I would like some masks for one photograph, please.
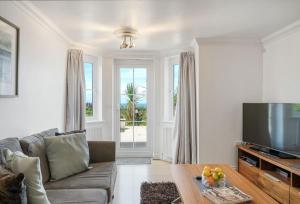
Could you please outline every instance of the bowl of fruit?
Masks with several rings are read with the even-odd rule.
[[[224,187],[226,183],[225,182],[225,175],[221,168],[217,167],[215,168],[211,168],[207,166],[205,166],[202,172],[202,184],[207,187]]]

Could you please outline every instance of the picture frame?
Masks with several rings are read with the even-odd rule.
[[[18,97],[18,78],[19,46],[19,27],[18,27],[4,18],[0,16],[0,98]]]

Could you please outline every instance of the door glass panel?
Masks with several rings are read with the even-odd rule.
[[[133,126],[132,121],[127,121],[121,120],[120,123],[120,147],[123,148],[133,148],[134,137],[133,134],[134,127]]]
[[[133,95],[121,95],[120,98],[120,120],[129,121],[133,121],[134,119],[134,105],[133,100],[134,102]]]
[[[133,78],[133,69],[131,68],[120,68],[120,86],[121,94],[126,94],[130,93],[131,90],[132,92]]]
[[[136,94],[141,94],[145,95],[146,94],[147,84],[147,70],[144,68],[135,68],[134,71],[134,82]]]
[[[147,137],[147,123],[145,122],[135,121],[134,126],[134,144],[135,148],[146,147]]]
[[[147,68],[120,68],[120,148],[132,148],[146,147],[147,141],[147,77]]]
[[[147,100],[145,95],[135,95],[135,108],[134,112],[135,116],[135,121],[147,121]]]

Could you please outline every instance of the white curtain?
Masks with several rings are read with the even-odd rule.
[[[65,131],[82,130],[85,128],[85,81],[84,77],[83,58],[83,54],[82,50],[74,49],[69,49],[67,58],[66,89],[66,110],[65,117],[66,115],[65,124]]]
[[[178,97],[176,109],[176,118],[174,134],[176,141],[175,154],[173,162],[181,164],[190,163],[197,163],[197,130],[196,123],[197,125],[196,116],[196,80],[195,65],[194,54],[191,52],[184,52],[180,54],[180,65],[179,88]]]

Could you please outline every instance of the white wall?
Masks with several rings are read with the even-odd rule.
[[[285,102],[300,103],[300,38],[300,31],[299,26],[293,29],[288,31],[287,33],[283,33],[282,35],[267,41],[265,41],[264,45],[265,51],[263,55],[263,100],[266,102]]]
[[[15,98],[0,98],[0,129],[1,131],[0,138],[13,137],[20,137],[46,129],[54,127],[63,128],[64,120],[65,77],[66,57],[68,45],[65,41],[54,32],[41,24],[28,15],[21,9],[13,3],[8,1],[0,1],[0,15],[15,24],[20,28],[19,73],[19,96]]]
[[[262,100],[262,50],[259,43],[236,41],[207,41],[202,39],[198,39],[199,49],[199,73],[199,127],[199,163],[227,163],[236,166],[236,153],[235,142],[242,140],[242,102],[258,102]]]
[[[113,135],[113,95],[114,91],[113,86],[114,82],[113,80],[114,75],[113,68],[114,64],[112,56],[104,56],[102,59],[102,110],[103,130],[103,136],[104,140],[115,140],[115,138]]]

